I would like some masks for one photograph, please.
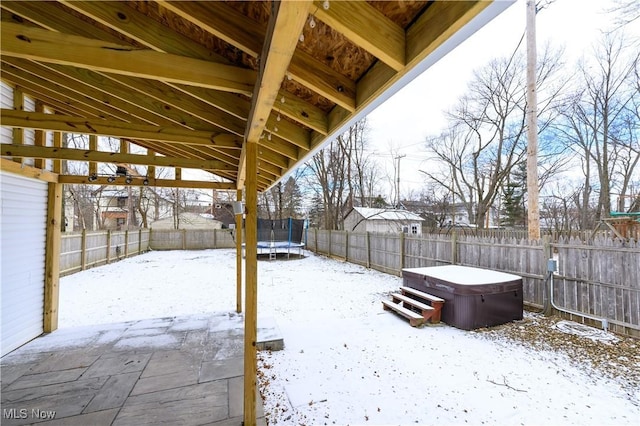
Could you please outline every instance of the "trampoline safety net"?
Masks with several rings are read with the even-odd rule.
[[[304,219],[294,219],[290,218],[286,219],[279,219],[275,220],[258,218],[257,229],[258,237],[258,241],[286,241],[290,243],[300,243],[303,241],[304,223]]]

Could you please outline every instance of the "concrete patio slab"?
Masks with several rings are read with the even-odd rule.
[[[217,313],[190,317],[173,317],[64,329],[38,338],[0,359],[0,381],[3,425],[43,424],[49,425],[241,425],[243,420],[243,317],[234,313]],[[274,319],[259,319],[258,348],[277,350],[285,346]],[[258,424],[266,424],[261,400],[257,394]]]

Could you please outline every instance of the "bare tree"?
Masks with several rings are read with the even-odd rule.
[[[611,200],[615,189],[624,195],[629,187],[640,158],[638,142],[638,125],[637,104],[639,95],[635,71],[638,65],[638,50],[631,56],[625,55],[627,43],[617,32],[604,35],[600,43],[595,49],[592,61],[583,61],[579,67],[579,79],[576,90],[567,97],[567,103],[558,109],[562,118],[558,126],[562,142],[580,158],[585,181],[582,197],[583,205],[590,197],[594,188],[598,195],[596,218],[608,217],[611,210]],[[588,225],[583,221],[582,226]],[[584,212],[583,217],[589,214]]]
[[[361,120],[317,153],[308,163],[307,182],[318,198],[322,199],[323,209],[321,226],[327,229],[341,229],[343,225],[343,218],[349,208],[354,207],[354,200],[359,198],[361,203],[365,204],[372,195],[369,191],[374,187],[376,178],[375,165],[370,157],[365,154],[366,138],[366,120]]]
[[[526,154],[526,132],[525,113],[526,108],[524,71],[525,63],[523,56],[515,53],[511,58],[496,59],[474,73],[474,77],[466,94],[462,96],[456,108],[449,115],[451,127],[441,135],[427,139],[427,149],[442,166],[440,170],[424,172],[430,179],[453,193],[456,199],[465,204],[469,218],[477,227],[484,227],[490,210],[516,164],[522,162]],[[537,73],[537,86],[540,93],[538,110],[539,118],[539,132],[545,132],[554,112],[551,107],[557,99],[561,85],[556,79],[560,66],[559,53],[547,48],[538,62]],[[545,159],[549,162],[540,177],[541,181],[548,179],[549,174],[558,172],[560,155],[544,156],[545,151],[556,148],[551,140],[546,146],[543,140],[540,145],[541,161]]]
[[[616,19],[617,27],[619,28],[637,21],[640,20],[640,3],[636,0],[614,0],[615,5],[608,11],[616,15]]]

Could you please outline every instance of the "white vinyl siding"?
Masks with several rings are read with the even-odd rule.
[[[1,275],[0,279],[1,295],[1,316],[0,320],[1,334],[0,356],[4,355],[43,333],[44,306],[45,258],[47,200],[47,183],[7,173],[0,173],[0,241]]]

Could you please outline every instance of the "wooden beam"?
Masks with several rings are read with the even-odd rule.
[[[135,154],[104,152],[99,151],[68,148],[46,147],[42,147],[12,144],[0,144],[0,154],[3,156],[21,156],[29,158],[55,159],[81,161],[108,163],[120,163],[142,165],[151,165],[159,167],[181,167],[208,170],[223,170],[232,171],[233,167],[218,160],[202,160],[190,158],[178,158],[154,156]]]
[[[207,189],[224,190],[233,190],[236,185],[234,182],[211,182],[205,181],[183,180],[178,181],[171,179],[156,179],[149,177],[149,187],[155,187],[178,188]],[[94,181],[89,181],[89,176],[64,175],[60,175],[59,178],[60,183],[69,184],[101,185],[134,186],[144,186],[144,177],[133,177],[131,184],[126,184],[123,178],[118,178],[113,182],[108,182],[106,177],[99,177]]]
[[[246,139],[240,159],[237,181],[239,185],[243,185],[245,177],[246,142],[250,141],[257,144],[266,126],[281,85],[285,76],[298,42],[298,37],[307,19],[310,1],[284,2],[273,3],[272,13],[266,35],[264,45],[262,46],[261,67],[252,98],[252,105],[245,133]]]
[[[148,80],[123,76],[110,77],[116,83],[122,85],[127,92],[137,91],[141,99],[144,99],[144,104],[152,104],[160,108],[164,115],[175,116],[174,121],[186,125],[195,130],[202,130],[205,126],[209,128],[213,127],[242,136],[245,128],[245,121],[237,118],[189,96],[184,96],[184,93],[168,85],[160,85]]]
[[[341,1],[331,2],[328,10],[323,7],[324,1],[317,0],[313,2],[316,7],[314,14],[316,18],[322,21],[354,43],[366,50],[397,71],[403,70],[405,64],[405,34],[403,29],[374,8],[365,2]]]
[[[176,2],[160,1],[161,6],[180,16],[218,38],[243,51],[256,58],[261,50],[265,32],[264,27],[230,7],[221,2]]]
[[[433,2],[427,9],[406,32],[406,61],[408,65],[417,64],[433,52],[448,39],[467,24],[483,10],[492,3],[488,1],[474,0],[476,1],[441,1]]]
[[[41,180],[47,182],[54,183],[58,182],[59,175],[45,170],[39,169],[2,158],[0,158],[0,170],[2,170],[30,178]]]
[[[256,426],[257,360],[257,285],[258,281],[257,272],[257,244],[258,240],[257,229],[257,143],[248,140],[246,145],[247,159],[246,213],[245,230],[246,234],[245,255],[245,314],[244,337],[244,425],[251,426]]]
[[[326,65],[317,61],[310,55],[299,50],[291,61],[289,71],[295,80],[322,96],[339,105],[350,112],[354,112],[356,108],[356,84],[348,78],[338,73]]]
[[[253,70],[149,50],[141,50],[128,46],[45,30],[12,23],[3,23],[1,30],[1,53],[8,56],[72,66],[99,71],[195,86],[218,90],[250,95],[256,76]]]
[[[45,250],[45,272],[44,295],[44,321],[43,328],[45,333],[50,333],[58,328],[59,298],[60,258],[61,240],[63,185],[58,183],[48,183],[48,189],[47,212],[47,220]]]
[[[0,125],[9,127],[28,128],[59,131],[81,134],[95,134],[103,136],[110,136],[118,138],[143,139],[194,145],[203,145],[220,148],[241,148],[237,141],[237,136],[229,135],[222,133],[191,130],[180,128],[162,127],[105,120],[90,120],[80,117],[75,117],[14,111],[2,108],[0,118]]]
[[[177,32],[172,33],[171,37],[167,37],[167,27],[160,22],[128,6],[125,2],[117,1],[75,1],[61,0],[62,4],[124,35],[142,45],[157,51],[226,64],[230,63],[227,59],[201,44]],[[222,20],[226,20],[227,16],[223,15]]]
[[[328,135],[327,121],[327,117],[325,113],[314,105],[307,102],[281,89],[278,95],[280,102],[275,109],[283,115],[315,131],[324,135]],[[285,103],[281,102],[284,96]]]
[[[151,108],[148,99],[138,95],[97,73],[53,64],[43,65],[21,59],[4,57],[2,65],[3,77],[11,81],[21,82],[31,91],[56,109],[62,111],[68,110],[72,106],[78,116],[113,117],[129,122],[170,126],[180,125],[178,121],[165,118],[161,105],[154,104]]]

